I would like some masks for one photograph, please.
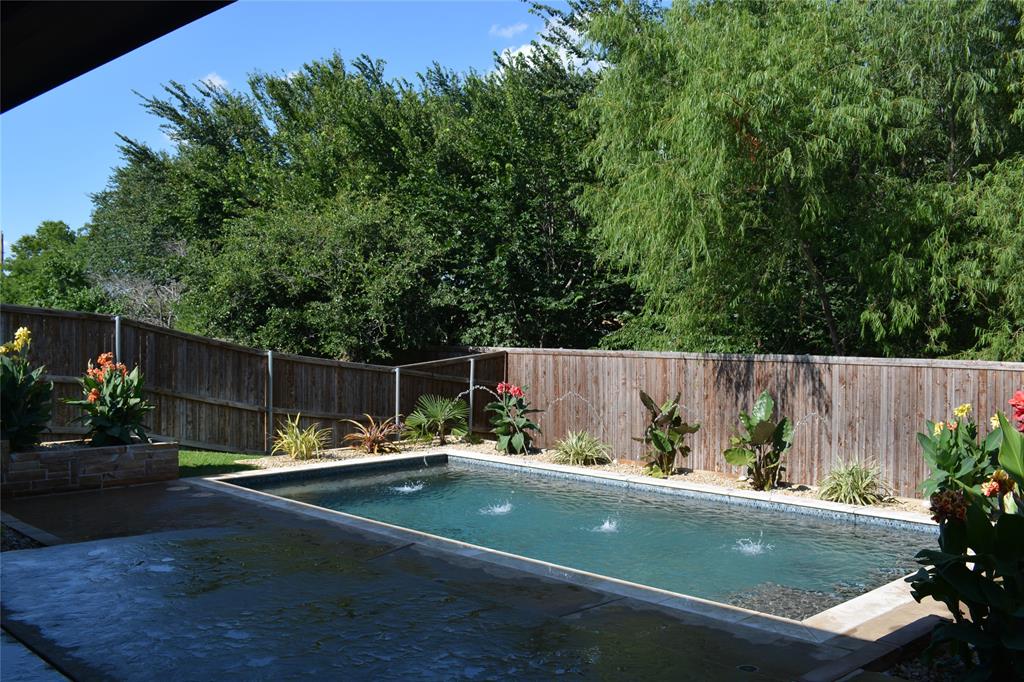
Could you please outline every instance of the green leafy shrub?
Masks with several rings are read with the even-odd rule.
[[[355,442],[358,449],[370,454],[375,454],[400,451],[398,447],[392,440],[398,434],[400,430],[393,417],[384,420],[377,423],[372,416],[364,413],[367,425],[355,420],[342,420],[355,426],[356,431],[345,435],[342,439],[347,442]]]
[[[558,441],[554,450],[552,459],[555,463],[583,466],[606,464],[611,463],[610,449],[607,445],[585,431],[569,432],[564,439]]]
[[[532,444],[532,431],[541,432],[538,426],[525,415],[542,411],[530,408],[521,387],[510,383],[500,382],[497,388],[498,400],[488,404],[485,409],[493,414],[491,421],[497,439],[496,448],[508,454],[527,452]]]
[[[83,422],[87,428],[86,438],[90,440],[91,445],[98,447],[131,443],[134,435],[145,442],[147,438],[142,422],[146,414],[154,408],[146,400],[143,393],[143,379],[137,366],[129,373],[125,364],[114,362],[113,354],[108,352],[100,355],[95,366],[90,360],[85,376],[79,380],[85,397],[80,400],[68,401],[68,405],[79,405],[86,413],[75,420]]]
[[[326,445],[331,434],[331,429],[321,429],[315,423],[305,429],[301,429],[300,422],[301,414],[296,414],[294,419],[287,419],[285,427],[276,432],[272,453],[282,453],[295,460],[304,460],[316,458]]]
[[[930,597],[946,605],[955,621],[938,626],[933,634],[933,645],[952,644],[967,666],[974,667],[967,680],[1018,679],[1024,677],[1024,480],[1024,437],[1011,424],[1004,414],[996,416],[1000,427],[997,467],[980,485],[966,486],[960,482],[931,494],[931,509],[940,527],[939,550],[924,549],[915,558],[922,566],[915,575],[908,578],[916,601]],[[972,652],[978,654],[976,668]]]
[[[793,443],[793,426],[789,419],[784,417],[777,422],[773,421],[774,401],[768,391],[763,391],[755,402],[750,414],[743,412],[738,416],[744,431],[730,437],[731,447],[725,450],[723,454],[728,463],[734,466],[746,467],[751,484],[755,489],[766,490],[776,487],[780,483],[784,471],[783,456]]]
[[[844,465],[840,464],[829,473],[821,482],[818,495],[820,499],[848,504],[869,505],[881,503],[893,499],[892,489],[882,480],[879,466],[872,464],[862,464],[858,462],[851,462]]]
[[[645,392],[640,390],[640,399],[649,412],[650,421],[642,438],[633,438],[648,446],[651,459],[645,466],[645,472],[654,477],[663,478],[671,475],[675,470],[676,456],[687,457],[691,448],[683,442],[686,435],[697,432],[701,425],[685,423],[679,414],[679,401],[682,394],[677,394],[674,398],[659,405]]]
[[[418,440],[431,440],[436,437],[441,445],[446,444],[446,436],[449,434],[456,438],[464,437],[468,431],[468,423],[469,407],[464,401],[432,395],[423,395],[418,399],[416,407],[405,420],[405,430],[409,437]]]
[[[41,366],[33,370],[29,364],[28,355],[31,343],[31,334],[29,328],[21,327],[16,331],[13,341],[0,346],[0,438],[9,441],[13,451],[37,445],[52,413],[52,396],[53,384],[42,379],[45,368]]]
[[[926,422],[928,429],[927,433],[917,433],[917,439],[922,448],[923,456],[930,469],[930,476],[922,483],[921,488],[925,496],[929,497],[936,492],[954,489],[968,489],[976,487],[990,476],[995,469],[1000,443],[1003,436],[1001,429],[993,429],[983,442],[979,443],[977,425],[970,416],[971,408],[970,404],[962,404],[954,410],[954,418],[949,421]]]

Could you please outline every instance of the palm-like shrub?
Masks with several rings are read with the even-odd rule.
[[[31,342],[31,335],[28,328],[22,327],[16,331],[14,340],[0,346],[0,438],[9,441],[12,448],[18,450],[38,444],[52,413],[52,396],[53,384],[42,379],[44,367],[32,369],[28,360],[28,353]]]
[[[405,421],[405,431],[408,436],[417,440],[431,440],[436,437],[441,445],[446,444],[446,436],[449,434],[459,439],[467,434],[469,409],[465,401],[432,395],[423,395],[418,399],[416,407]]]
[[[821,481],[818,494],[821,499],[848,504],[865,505],[877,504],[892,499],[892,491],[882,479],[879,467],[874,464],[861,464],[856,461],[836,467]]]
[[[610,449],[607,445],[585,431],[569,432],[564,439],[558,441],[554,450],[552,459],[555,463],[583,466],[606,464],[611,463]]]
[[[400,430],[393,417],[377,423],[371,415],[364,413],[367,425],[355,420],[343,420],[355,426],[355,431],[344,436],[343,440],[347,442],[354,442],[357,448],[369,454],[376,454],[390,452],[397,452],[398,448],[394,443],[392,439]]]
[[[331,434],[331,429],[322,429],[314,424],[305,429],[301,428],[300,423],[301,414],[296,414],[294,419],[287,419],[285,427],[276,432],[272,453],[282,453],[295,460],[304,460],[316,458],[326,445]]]
[[[85,376],[79,380],[85,397],[81,400],[67,401],[71,405],[78,405],[86,413],[75,420],[84,423],[88,430],[86,436],[92,445],[98,447],[131,443],[136,436],[144,442],[147,438],[142,422],[146,413],[154,409],[146,400],[143,393],[143,379],[137,366],[130,373],[124,364],[114,362],[113,354],[108,352],[100,355],[95,366],[90,360]]]

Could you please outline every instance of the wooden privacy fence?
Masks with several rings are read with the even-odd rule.
[[[901,494],[912,495],[928,473],[915,436],[927,419],[949,419],[955,406],[971,402],[982,433],[988,432],[988,418],[997,410],[1008,412],[1007,400],[1024,385],[1024,363],[767,355],[739,355],[522,349],[507,348],[507,380],[527,387],[532,406],[546,410],[535,418],[543,432],[536,444],[548,447],[570,430],[586,430],[609,443],[617,457],[637,460],[644,456],[643,444],[631,439],[644,431],[646,414],[637,394],[642,388],[660,402],[680,392],[684,420],[701,423],[701,430],[688,438],[693,450],[686,465],[696,469],[739,472],[726,464],[721,454],[738,425],[738,411],[749,410],[760,391],[770,390],[781,413],[796,421],[795,441],[789,455],[788,480],[816,484],[838,461],[878,462],[887,481]]]
[[[45,365],[56,386],[51,438],[82,433],[70,423],[79,412],[59,400],[80,395],[76,379],[99,353],[114,349],[121,362],[142,367],[148,396],[155,406],[148,425],[152,433],[195,447],[263,453],[286,418],[301,412],[303,426],[316,422],[333,428],[335,446],[351,428],[343,419],[361,419],[364,412],[378,419],[411,412],[419,396],[428,393],[471,401],[474,431],[484,434],[489,427],[484,409],[499,381],[506,379],[527,387],[532,405],[545,411],[535,416],[543,431],[535,443],[548,447],[571,430],[586,430],[608,442],[619,459],[643,459],[643,446],[632,439],[643,432],[646,414],[637,395],[641,388],[660,401],[681,392],[684,417],[703,426],[689,441],[693,449],[687,467],[733,472],[720,455],[738,426],[737,413],[749,409],[761,390],[770,390],[781,413],[796,421],[795,442],[789,456],[789,480],[814,484],[839,461],[878,462],[888,483],[902,494],[913,494],[927,473],[916,439],[926,420],[948,418],[955,405],[971,403],[983,432],[993,411],[1007,411],[1007,400],[1024,385],[1024,363],[765,355],[737,355],[494,348],[437,352],[441,359],[393,367],[336,361],[259,350],[110,316],[3,305],[0,309],[0,337],[8,340],[19,325],[33,331],[32,361]]]
[[[146,420],[151,435],[173,439],[191,447],[244,452],[265,452],[271,445],[273,433],[289,418],[300,413],[303,427],[316,422],[333,429],[333,447],[342,444],[342,437],[353,429],[344,419],[364,420],[364,412],[382,420],[399,413],[407,415],[422,392],[453,397],[468,390],[471,370],[475,384],[493,390],[504,375],[504,351],[400,367],[343,362],[261,350],[171,330],[115,316],[4,305],[0,309],[0,338],[8,340],[18,326],[32,329],[31,361],[46,366],[47,375],[54,383],[54,411],[48,439],[58,439],[81,434],[83,429],[71,423],[80,411],[63,403],[64,399],[82,397],[78,381],[90,360],[107,351],[114,351],[117,359],[130,367],[138,365],[144,376],[147,397],[156,408]],[[485,430],[482,400],[474,400],[474,427]],[[484,389],[477,389],[472,396],[489,395]]]

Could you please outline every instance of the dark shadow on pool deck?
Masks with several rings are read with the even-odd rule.
[[[740,680],[792,680],[863,650],[863,643],[842,637],[821,646],[764,631],[664,610],[643,603],[360,532],[322,520],[275,509],[178,481],[124,489],[6,501],[4,512],[65,540],[69,544],[2,554],[3,626],[75,679],[292,679],[548,679],[559,676],[605,679]]]

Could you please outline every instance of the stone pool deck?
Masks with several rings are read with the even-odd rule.
[[[216,491],[198,481],[181,480],[126,488],[4,501],[4,517],[52,546],[0,554],[3,627],[71,679],[282,679],[300,677],[360,679],[547,679],[557,676],[608,679],[736,680],[829,680],[846,678],[923,634],[935,621],[930,609],[910,604],[845,634],[822,630],[819,642],[691,614],[453,554],[416,542],[405,542],[323,518],[294,513]]]

